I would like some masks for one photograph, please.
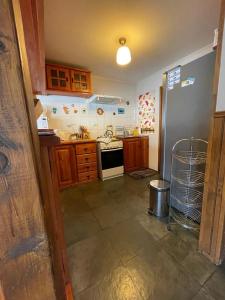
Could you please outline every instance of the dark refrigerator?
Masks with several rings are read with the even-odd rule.
[[[187,64],[179,67],[178,66],[179,72],[172,85],[170,79],[171,71],[164,74],[163,86],[162,121],[161,148],[160,172],[161,178],[170,181],[171,157],[172,146],[180,139],[193,137],[208,140],[210,118],[212,107],[212,98],[213,80],[215,60],[215,53],[213,52]]]

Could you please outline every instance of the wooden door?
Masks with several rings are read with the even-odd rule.
[[[50,65],[46,65],[47,81],[47,87],[48,89],[64,91],[71,91],[70,80],[70,76],[69,69],[58,66]]]
[[[141,151],[140,149],[141,163],[140,168],[149,168],[149,137],[143,138],[141,138]]]
[[[70,72],[71,84],[71,88],[73,92],[79,92],[83,93],[88,92],[86,93],[91,92],[90,79],[90,73],[88,72],[84,72],[79,70],[71,69]]]
[[[38,167],[40,163],[37,154],[37,150],[34,138],[38,139],[37,132],[32,130],[31,115],[34,121],[34,112],[29,109],[32,105],[32,91],[28,96],[26,88],[29,84],[31,92],[31,83],[30,76],[25,77],[25,73],[29,73],[27,58],[24,50],[20,57],[18,41],[20,39],[20,48],[26,49],[19,35],[22,24],[19,4],[18,0],[10,1],[0,0],[0,26],[1,30],[0,41],[0,80],[1,84],[0,95],[1,102],[0,111],[0,231],[0,254],[1,258],[0,267],[0,298],[7,300],[37,300],[56,299],[53,281],[52,267],[48,241],[43,216],[42,198],[40,192],[40,181]]]
[[[56,148],[56,160],[57,168],[58,180],[60,188],[73,185],[75,183],[76,179],[76,169],[75,162],[76,164],[74,148],[72,145],[67,145],[65,146],[61,146]]]
[[[131,172],[140,169],[141,165],[141,139],[139,138],[133,139],[124,139],[124,166],[125,172]]]

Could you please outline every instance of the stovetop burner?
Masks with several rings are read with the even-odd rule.
[[[123,144],[122,140],[120,140],[116,138],[103,137],[99,137],[98,139],[97,137],[97,142],[99,142],[99,145],[101,150],[104,149],[108,149],[123,148]]]

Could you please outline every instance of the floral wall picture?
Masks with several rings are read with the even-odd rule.
[[[139,96],[138,103],[138,115],[139,125],[142,130],[152,131],[153,132],[155,131],[156,115],[156,100],[155,93],[153,92],[148,92],[144,94]]]

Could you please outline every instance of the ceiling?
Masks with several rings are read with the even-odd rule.
[[[88,68],[96,75],[133,83],[149,75],[200,48],[212,43],[214,30],[218,25],[220,0],[104,0],[45,0],[45,28],[46,58],[49,60]],[[121,36],[125,36],[132,55],[132,62],[126,66],[117,66],[115,59],[116,51],[119,45],[118,40]]]

